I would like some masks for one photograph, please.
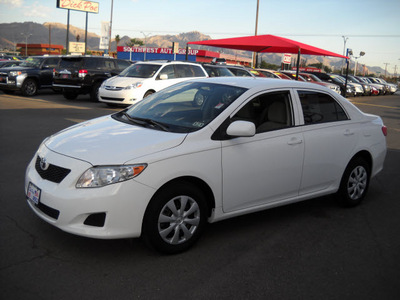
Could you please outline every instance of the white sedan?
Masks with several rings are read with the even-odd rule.
[[[363,113],[347,100],[329,89],[312,84],[287,80],[223,77],[187,81],[167,88],[120,112],[78,124],[45,139],[27,168],[25,186],[28,204],[40,218],[67,232],[88,237],[104,239],[142,237],[150,245],[161,252],[174,253],[186,250],[197,241],[207,222],[213,222],[261,210],[334,193],[342,204],[349,206],[358,205],[366,195],[370,179],[382,170],[386,152],[386,129],[380,117]]]

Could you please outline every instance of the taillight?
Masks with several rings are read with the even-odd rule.
[[[382,127],[382,131],[385,137],[386,135],[387,137],[387,127],[383,125]]]
[[[79,69],[78,77],[83,78],[88,74],[88,71],[84,69],[80,70]]]
[[[53,68],[53,78],[55,76],[56,70],[57,69]]]

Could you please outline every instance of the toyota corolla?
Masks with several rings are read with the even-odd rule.
[[[175,253],[186,250],[197,241],[207,223],[334,193],[341,203],[347,206],[356,206],[365,198],[371,178],[382,170],[386,152],[386,129],[380,117],[363,113],[343,97],[324,87],[309,83],[275,79],[222,77],[187,81],[167,88],[120,112],[78,124],[53,135],[44,140],[27,168],[25,186],[28,204],[39,217],[64,231],[86,237],[106,239],[142,237],[149,245],[162,252]]]

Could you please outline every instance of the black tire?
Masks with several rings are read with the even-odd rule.
[[[90,97],[91,101],[96,102],[98,102],[98,97],[99,89],[102,83],[100,82],[95,82],[92,87],[92,89],[90,93]]]
[[[339,190],[336,196],[340,204],[347,207],[352,207],[358,205],[365,197],[367,193],[369,187],[370,177],[370,166],[365,160],[360,157],[356,157],[349,163],[343,175],[340,186]]]
[[[190,248],[199,238],[205,226],[207,217],[207,208],[205,196],[199,188],[187,182],[180,182],[168,186],[157,192],[150,202],[145,214],[142,231],[142,237],[149,246],[162,253],[173,254],[182,252]]]
[[[79,95],[75,92],[68,91],[64,91],[63,94],[64,98],[69,100],[73,100],[77,98],[78,96]]]
[[[154,94],[154,91],[150,91],[152,90],[148,91],[145,93],[143,98],[145,98],[152,94]]]
[[[23,96],[28,96],[28,97],[36,95],[38,88],[37,82],[33,79],[31,78],[27,78],[22,85],[21,90]]]

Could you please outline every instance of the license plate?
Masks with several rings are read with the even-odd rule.
[[[67,74],[62,74],[62,78],[64,79],[68,79],[69,77],[69,75]]]
[[[39,188],[31,182],[30,182],[28,186],[27,196],[28,198],[29,199],[36,204],[39,204],[40,201],[41,189]]]

